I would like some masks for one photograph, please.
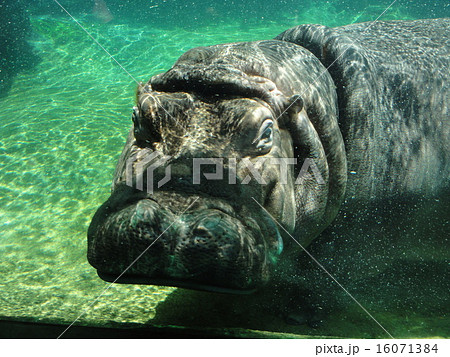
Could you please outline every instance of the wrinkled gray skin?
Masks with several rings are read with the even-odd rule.
[[[384,22],[357,24],[336,28],[313,25],[298,26],[279,35],[275,40],[219,45],[192,49],[181,56],[171,69],[138,88],[137,105],[133,114],[134,127],[130,133],[115,172],[111,196],[95,214],[88,233],[88,260],[105,280],[114,281],[146,248],[151,247],[120,277],[119,282],[163,284],[214,291],[247,292],[262,288],[274,275],[292,274],[292,262],[301,250],[284,229],[305,247],[332,222],[339,209],[349,210],[353,202],[378,201],[411,194],[432,195],[449,185],[449,165],[448,84],[450,21],[446,19],[431,20]],[[172,179],[152,194],[127,186],[127,180],[136,186],[137,163],[142,162],[155,150],[169,156],[166,166],[171,165]],[[225,160],[223,180],[206,180],[203,175],[200,185],[192,183],[192,158],[236,158],[238,165],[235,173]],[[241,184],[249,172],[241,163],[244,158],[256,163],[258,158],[297,158],[299,164],[289,167],[287,184],[280,183],[280,166],[267,160],[257,168],[267,184],[259,184],[253,179],[247,184]],[[305,175],[299,185],[294,182],[306,157],[313,159],[324,182],[318,183],[315,174]],[[154,170],[154,183],[164,178],[165,166]],[[135,162],[132,170],[126,170],[129,159]],[[230,175],[236,179],[237,185],[228,184]],[[203,166],[205,172],[215,172],[213,167]]]

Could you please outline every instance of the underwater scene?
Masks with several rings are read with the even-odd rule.
[[[332,27],[375,21],[433,19],[450,17],[449,1],[383,0],[188,1],[176,0],[53,0],[25,1],[0,0],[0,276],[0,337],[16,337],[8,324],[19,323],[56,325],[50,337],[75,337],[75,327],[106,328],[127,331],[140,331],[140,337],[171,336],[270,338],[450,338],[449,312],[450,300],[449,250],[450,222],[448,140],[439,155],[440,169],[434,171],[432,158],[421,179],[405,174],[409,182],[422,182],[426,193],[402,196],[400,192],[385,199],[362,198],[347,210],[345,204],[358,194],[359,185],[349,187],[342,206],[329,221],[329,227],[316,228],[315,239],[305,248],[288,241],[291,234],[269,225],[261,231],[271,236],[266,246],[277,251],[272,276],[297,288],[286,288],[271,280],[261,289],[252,287],[255,280],[246,282],[252,291],[234,291],[180,282],[172,284],[166,280],[125,280],[110,284],[127,267],[114,254],[122,254],[119,248],[105,248],[106,254],[113,254],[103,281],[96,272],[106,259],[92,251],[104,243],[90,226],[97,211],[109,198],[116,167],[130,130],[139,121],[139,113],[133,110],[138,100],[141,117],[144,110],[143,85],[156,75],[168,71],[182,54],[195,47],[238,42],[268,40],[297,25],[316,24]],[[439,106],[441,121],[434,126],[437,132],[449,134],[448,83],[444,79],[439,83],[444,102]],[[169,206],[179,204],[172,215],[174,220],[196,202],[174,195]],[[227,229],[240,231],[246,225],[223,218],[222,234],[227,237]],[[155,80],[155,88],[174,92],[178,82],[170,86]],[[200,244],[211,235],[206,224],[196,239]],[[164,232],[171,232],[172,223],[164,221],[159,231],[164,242]],[[359,172],[348,166],[349,180],[357,179]],[[212,186],[206,195],[222,194],[220,186]],[[396,100],[407,100],[408,95],[396,92]],[[448,39],[440,53],[450,54]],[[346,151],[353,155],[348,145],[349,136],[344,135]],[[161,212],[154,212],[153,219],[163,221]],[[280,199],[263,201],[276,206],[284,197]],[[212,285],[225,286],[226,277]],[[295,208],[283,206],[293,217]],[[184,253],[193,260],[202,255]],[[419,103],[407,110],[422,110]],[[321,53],[332,52],[330,43]],[[201,138],[201,127],[192,133]],[[348,112],[334,108],[343,117]],[[400,53],[403,48],[400,42],[395,50]],[[439,76],[428,66],[427,73]],[[326,84],[320,73],[319,84]],[[173,146],[179,138],[174,133]],[[90,237],[88,262],[88,228]],[[212,143],[222,139],[214,137]]]

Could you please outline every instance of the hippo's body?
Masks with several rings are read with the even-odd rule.
[[[119,282],[157,283],[216,291],[252,291],[266,285],[274,275],[293,274],[296,268],[290,263],[302,251],[295,241],[305,247],[332,222],[339,210],[351,215],[357,207],[373,207],[387,202],[395,209],[395,199],[437,197],[448,189],[450,172],[449,147],[449,57],[450,19],[366,23],[334,28],[316,25],[302,25],[286,31],[274,40],[220,45],[194,49],[185,53],[168,72],[156,76],[139,88],[133,119],[134,123],[115,173],[111,197],[96,213],[88,232],[88,259],[103,278],[113,282],[120,275]],[[139,188],[139,176],[151,166],[150,156],[157,151],[166,161],[151,168],[152,181],[161,183],[170,165],[171,179],[153,192]],[[222,178],[206,180],[204,172],[214,173],[220,166],[202,172],[200,185],[189,180],[194,172],[193,159],[221,159]],[[272,161],[297,158],[297,165],[287,165],[287,182],[282,183],[281,163]],[[245,162],[253,164],[265,182],[244,181],[251,171]],[[296,182],[306,159],[315,164]],[[151,177],[144,175],[142,180],[148,186]],[[343,226],[342,216],[335,227]],[[358,226],[358,221],[344,223]],[[440,198],[448,203],[448,196]],[[259,163],[260,158],[270,159]]]
[[[346,196],[366,199],[414,192],[433,194],[449,183],[450,128],[449,121],[449,68],[450,60],[449,19],[429,20],[378,22],[371,24],[356,24],[332,29],[324,26],[306,25],[291,29],[279,35],[277,39],[296,43],[306,48],[319,58],[324,66],[330,67],[328,71],[336,84],[339,106],[339,124],[345,142],[348,171],[356,173],[350,175],[346,190]]]

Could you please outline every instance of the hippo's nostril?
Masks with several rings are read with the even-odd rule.
[[[193,235],[196,237],[211,237],[211,235],[208,229],[204,228],[206,227],[199,226],[193,230]]]

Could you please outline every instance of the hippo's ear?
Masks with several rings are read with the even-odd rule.
[[[282,114],[280,118],[280,124],[286,128],[290,128],[295,121],[297,114],[301,112],[304,106],[303,98],[297,94],[287,98],[285,96],[283,103],[281,112]]]
[[[288,99],[286,109],[285,109],[290,115],[299,113],[303,108],[304,105],[302,97],[300,95],[296,94],[297,95],[293,95],[289,98]]]

